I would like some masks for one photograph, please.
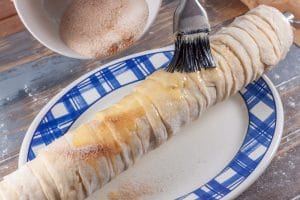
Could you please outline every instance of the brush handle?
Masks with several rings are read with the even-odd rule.
[[[206,11],[198,1],[199,0],[181,0],[179,5],[176,10],[174,15],[173,32],[176,33],[186,33],[193,32],[201,30],[205,30],[206,32],[210,30],[210,25],[208,19],[208,17]]]
[[[292,21],[290,22],[292,26],[300,28],[300,21]]]

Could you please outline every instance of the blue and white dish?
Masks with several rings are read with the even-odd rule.
[[[134,166],[119,176],[93,195],[90,199],[97,199],[106,198],[108,194],[115,193],[122,189],[124,185],[147,186],[148,193],[135,191],[136,194],[140,194],[139,199],[178,199],[183,200],[206,199],[232,199],[241,193],[254,182],[269,164],[276,151],[280,141],[283,127],[283,114],[282,105],[278,93],[267,77],[264,76],[258,80],[250,84],[240,93],[208,110],[201,118],[184,129],[162,146],[146,155]],[[68,86],[48,103],[35,119],[28,130],[22,145],[19,161],[20,166],[35,158],[39,149],[43,148],[67,132],[90,118],[96,111],[107,107],[120,99],[129,92],[134,85],[158,69],[165,67],[173,56],[172,47],[144,52],[120,59],[94,70]]]

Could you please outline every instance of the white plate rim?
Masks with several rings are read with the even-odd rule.
[[[265,75],[261,76],[266,82],[270,89],[273,95],[276,107],[276,125],[274,135],[272,139],[272,141],[268,149],[260,163],[257,166],[253,172],[248,176],[246,180],[242,182],[239,186],[223,198],[223,200],[235,199],[237,197],[253,184],[263,173],[267,168],[270,164],[276,153],[279,147],[281,140],[283,132],[284,124],[284,114],[282,102],[279,94],[276,88],[269,78]]]

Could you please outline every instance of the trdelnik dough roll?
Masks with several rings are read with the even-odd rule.
[[[293,32],[291,26],[282,14],[276,9],[265,6],[260,6],[242,16],[237,18],[226,28],[222,29],[212,37],[212,52],[217,64],[215,69],[201,71],[194,73],[171,73],[161,70],[154,73],[141,83],[128,95],[119,102],[107,109],[97,113],[92,119],[75,130],[68,133],[41,151],[36,159],[23,166],[15,172],[5,177],[0,184],[0,199],[12,200],[21,199],[47,199],[80,200],[86,198],[136,162],[147,152],[158,147],[179,131],[184,126],[195,120],[208,108],[236,93],[252,81],[261,76],[263,72],[269,69],[285,57],[293,41]]]

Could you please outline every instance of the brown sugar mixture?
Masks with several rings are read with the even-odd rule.
[[[128,183],[126,184],[125,184],[119,188],[119,191],[114,192],[110,192],[108,195],[108,200],[139,200],[145,196],[150,195],[152,195],[158,192],[161,192],[162,190],[147,184],[139,183],[141,184],[133,183]]]
[[[73,0],[72,2],[65,12],[60,25],[60,34],[62,39],[66,44],[68,46],[79,54],[92,58],[98,57],[97,58],[110,56],[118,52],[131,45],[135,41],[136,41],[143,31],[147,21],[149,13],[148,6],[145,0],[115,0],[111,1],[103,0]]]

